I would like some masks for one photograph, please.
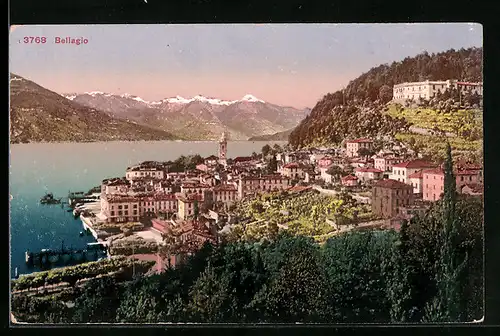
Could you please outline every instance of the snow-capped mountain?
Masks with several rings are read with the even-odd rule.
[[[115,94],[95,91],[78,94],[63,94],[63,96],[77,103],[106,112],[114,116],[171,132],[181,137],[196,140],[216,140],[222,131],[228,132],[230,137],[235,140],[247,140],[249,137],[285,131],[296,126],[306,115],[308,111],[271,104],[250,94],[246,94],[242,98],[235,100],[227,100],[199,95],[189,98],[178,96],[165,98],[157,101],[150,101],[131,94]]]
[[[154,127],[149,127],[111,116],[103,111],[82,105],[74,101],[77,95],[69,96],[73,101],[66,99],[60,95],[43,87],[28,79],[11,73],[10,78],[10,143],[53,142],[70,141],[74,142],[128,140],[167,140],[178,139],[169,133]]]

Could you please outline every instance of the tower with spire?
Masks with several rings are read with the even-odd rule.
[[[219,141],[219,163],[225,166],[227,165],[227,137],[226,132],[223,132]]]

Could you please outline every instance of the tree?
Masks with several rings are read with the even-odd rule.
[[[453,170],[453,164],[451,152],[451,147],[448,141],[446,151],[447,154],[444,166],[444,191],[442,203],[442,219],[443,227],[440,237],[441,244],[440,255],[440,260],[437,268],[436,275],[438,293],[435,299],[430,302],[427,307],[428,315],[424,318],[429,321],[452,322],[457,322],[461,321],[464,308],[461,303],[460,294],[461,283],[468,258],[468,253],[464,258],[459,254],[458,223],[456,215],[456,200],[457,196],[456,187],[456,182]]]
[[[275,155],[271,155],[271,156],[267,164],[267,172],[271,174],[276,172],[278,168],[278,163],[276,159]]]
[[[75,301],[73,321],[77,323],[86,323],[111,322],[115,321],[116,311],[119,305],[119,289],[114,279],[112,278],[107,277],[100,279],[95,279],[91,280],[86,284],[82,293]]]
[[[390,86],[386,85],[382,85],[379,90],[379,94],[378,96],[381,102],[385,104],[386,103],[392,100],[393,94],[393,90]]]
[[[218,323],[230,321],[233,314],[237,312],[237,303],[230,285],[228,276],[218,276],[211,265],[209,264],[205,270],[194,284],[190,293],[191,300],[188,305],[188,309],[195,321],[207,323]]]
[[[327,171],[326,173],[332,176],[336,182],[337,181],[340,180],[341,177],[346,175],[346,174],[343,169],[336,165],[332,165]]]
[[[195,220],[197,220],[199,216],[199,212],[200,212],[198,200],[195,200],[193,206],[193,216]]]
[[[276,144],[273,145],[273,152],[276,154],[282,152],[283,150],[280,145],[276,143]]]
[[[361,157],[367,157],[371,155],[373,155],[372,151],[367,148],[361,147],[358,151],[358,155]]]
[[[261,152],[264,158],[268,156],[271,153],[272,149],[270,145],[268,144],[267,144],[262,147]]]

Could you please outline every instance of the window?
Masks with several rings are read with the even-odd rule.
[[[128,205],[124,205],[124,209],[128,209]]]
[[[118,205],[118,209],[122,209],[122,205]],[[120,210],[120,212],[121,212],[121,211]]]
[[[114,216],[115,212],[113,211],[111,211],[110,214],[110,216]]]
[[[118,211],[118,215],[121,216],[122,215],[122,211],[120,211],[122,210]]]
[[[133,206],[134,209],[138,207],[137,203],[136,205],[135,203]]]
[[[460,178],[461,181],[464,181],[464,177],[462,175]]]
[[[136,215],[137,215],[137,210],[133,210],[133,214]]]

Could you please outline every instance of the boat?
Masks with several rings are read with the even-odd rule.
[[[82,236],[84,236],[84,232],[82,231],[80,231],[79,235]]]
[[[61,198],[57,199],[55,199],[52,193],[47,193],[40,199],[40,203],[43,204],[60,204],[61,202]]]

